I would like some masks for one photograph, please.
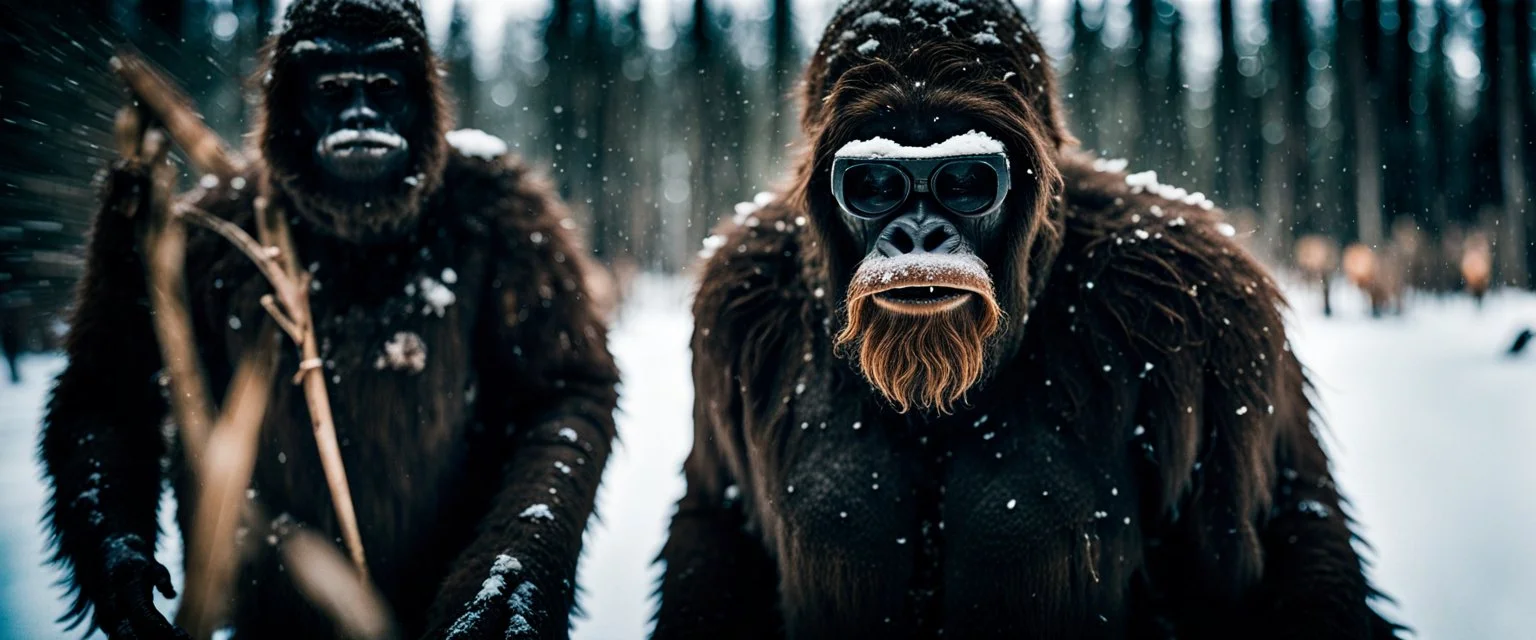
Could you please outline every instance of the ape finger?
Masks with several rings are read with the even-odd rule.
[[[169,572],[164,565],[156,563],[151,570],[153,574],[153,584],[165,598],[174,598],[176,594]]]

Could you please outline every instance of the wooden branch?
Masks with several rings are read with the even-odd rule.
[[[285,538],[280,546],[284,563],[300,591],[313,604],[339,625],[339,636],[364,640],[396,638],[398,634],[384,599],[370,583],[353,572],[347,561],[329,541],[306,529],[299,529]]]
[[[214,232],[227,240],[251,260],[274,289],[282,307],[291,307],[300,293],[294,290],[296,286],[288,276],[283,265],[272,256],[270,251],[239,226],[187,203],[178,203],[175,208],[176,217]],[[284,310],[267,307],[269,312],[282,313],[282,317],[278,318],[280,324],[297,345],[302,341],[302,333]]]
[[[256,203],[258,231],[265,236],[262,241],[255,240],[239,226],[189,205],[177,206],[178,217],[212,230],[227,239],[255,263],[274,288],[277,298],[276,305],[264,298],[263,305],[300,348],[301,366],[295,378],[295,384],[302,384],[323,469],[335,508],[343,539],[359,574],[366,578],[368,573],[348,480],[337,442],[328,393],[321,368],[302,365],[320,360],[309,309],[307,273],[300,271],[285,220],[279,215],[271,214],[264,199]],[[269,248],[276,248],[275,258]]]
[[[150,226],[145,238],[144,254],[147,258],[147,277],[152,298],[154,327],[169,384],[173,415],[181,429],[184,453],[189,468],[198,473],[212,413],[212,404],[196,351],[192,323],[186,300],[184,272],[186,233],[184,225],[167,215],[174,170],[166,160],[168,142],[158,130],[152,130],[145,137],[146,157],[151,158]]]
[[[302,377],[302,382],[323,469],[332,497],[343,539],[359,575],[366,581],[368,574],[367,565],[348,482],[336,435],[323,369],[319,367],[306,367],[302,364],[298,376]],[[302,363],[319,362],[320,358],[308,301],[307,273],[301,270],[285,217],[271,209],[267,200],[263,197],[256,202],[257,230],[264,245],[277,247],[285,271],[294,283],[292,301],[285,301],[284,310],[291,321],[300,328],[304,338],[299,341]]]
[[[179,399],[191,419],[182,425],[207,425],[208,406],[206,386],[198,369],[182,274],[186,239],[183,220],[214,230],[252,260],[276,292],[276,301],[262,304],[300,349],[300,368],[295,383],[302,383],[319,454],[340,529],[360,581],[368,583],[368,571],[349,486],[337,441],[328,394],[319,356],[308,297],[308,273],[301,270],[285,218],[270,208],[268,193],[255,198],[259,242],[235,224],[189,206],[171,207],[170,185],[174,175],[165,159],[163,136],[155,132],[145,138],[155,145],[157,176],[153,212],[165,232],[156,240],[170,243],[152,267],[152,281],[165,283],[156,309],[167,309],[171,324],[160,341],[169,361],[185,363],[179,384],[202,384],[200,396],[193,389],[175,396],[203,398],[202,406]],[[210,435],[206,427],[183,431],[192,451],[206,451],[201,469],[204,486],[200,495],[195,545],[232,540],[232,505],[241,503],[255,457],[254,443],[261,415],[255,412],[254,428],[243,423],[255,410],[233,391],[221,424],[233,420]],[[121,50],[112,65],[149,113],[123,117],[163,122],[173,140],[185,150],[195,168],[226,180],[245,173],[246,162],[206,126],[183,93],[159,71],[132,51]],[[233,559],[202,548],[203,559],[188,563],[187,595],[206,600],[187,613],[188,628],[210,631],[219,613],[210,603],[222,602],[233,573]],[[260,409],[265,409],[267,387],[262,387]],[[263,379],[269,385],[272,370]]]
[[[225,180],[244,174],[248,164],[244,157],[224,143],[222,139],[208,127],[192,107],[192,103],[178,87],[135,51],[123,46],[111,60],[112,69],[123,79],[135,96],[163,123],[173,140],[185,151],[192,166],[201,173],[211,173]]]
[[[201,487],[197,494],[196,516],[185,559],[186,581],[176,623],[198,640],[209,638],[224,620],[230,591],[237,573],[239,553],[235,545],[237,527],[244,517],[245,491],[249,485],[259,445],[259,436],[275,368],[275,358],[270,346],[275,336],[269,325],[263,332],[254,353],[246,354],[236,372],[220,422],[209,436],[200,475]]]
[[[259,434],[275,364],[269,348],[262,346],[242,360],[217,427],[209,428],[212,403],[199,364],[185,288],[186,228],[180,217],[172,215],[171,197],[174,169],[167,160],[168,141],[158,129],[144,134],[144,148],[139,150],[149,162],[150,189],[147,215],[151,216],[145,248],[156,336],[170,381],[172,409],[180,429],[188,467],[195,480],[196,518],[186,540],[186,579],[177,623],[199,640],[208,639],[221,622],[239,559],[232,543],[256,455]],[[269,327],[263,344],[270,344],[273,337]]]

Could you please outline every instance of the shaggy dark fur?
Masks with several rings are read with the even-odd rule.
[[[182,196],[254,233],[253,202],[263,197],[291,220],[298,254],[316,278],[311,298],[339,438],[373,580],[387,599],[406,637],[442,637],[453,627],[463,638],[566,637],[581,540],[614,433],[617,373],[582,278],[587,262],[551,189],[513,159],[462,157],[442,142],[448,114],[440,108],[419,149],[432,149],[420,166],[437,168],[419,187],[402,193],[397,233],[361,244],[336,233],[331,220],[366,214],[329,208],[293,180],[281,135],[262,135],[268,161],[240,182]],[[55,493],[46,516],[76,599],[65,618],[86,621],[116,585],[103,584],[103,542],[112,535],[134,534],[153,546],[162,478],[170,477],[179,499],[190,496],[179,452],[160,427],[167,406],[156,378],[161,365],[153,334],[134,224],[117,210],[147,188],[142,169],[121,163],[109,176],[68,341],[69,363],[50,400],[41,451]],[[339,537],[301,389],[288,381],[297,367],[296,351],[284,343],[251,487],[278,524],[246,535],[255,552],[242,570],[232,616],[241,638],[331,637],[335,628],[298,594],[271,544],[287,526],[307,527],[330,539]],[[267,322],[258,298],[271,290],[247,259],[214,234],[194,229],[186,262],[199,349],[211,388],[221,392]],[[424,46],[418,49],[429,103],[444,105],[435,77],[436,64]],[[293,106],[269,94],[264,131],[282,130]],[[506,584],[496,598],[476,600],[494,565]],[[281,88],[285,38],[280,37],[272,89]],[[178,512],[184,532],[194,514]],[[443,291],[455,298],[439,312]]]
[[[1386,638],[1395,632],[1367,603],[1374,597],[1316,431],[1303,370],[1287,346],[1280,293],[1261,267],[1221,231],[1221,212],[1131,187],[1122,172],[1097,171],[1073,143],[1056,108],[1050,68],[1034,36],[1006,0],[951,3],[874,0],[848,3],[834,18],[808,72],[804,101],[807,150],[794,185],[750,220],[723,225],[724,245],[706,261],[694,309],[695,442],[685,470],[688,485],[666,544],[657,638],[1017,637],[1055,638]],[[1012,152],[1015,189],[1000,255],[986,255],[1007,319],[981,382],[952,414],[895,411],[832,346],[847,319],[842,300],[856,261],[825,181],[832,154],[868,118],[887,118],[904,128],[956,113],[975,118]],[[880,43],[870,56],[854,51],[871,37]]]

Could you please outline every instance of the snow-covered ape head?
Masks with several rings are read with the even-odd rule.
[[[451,120],[436,61],[429,47],[420,9],[413,0],[297,0],[288,10],[268,49],[261,81],[263,89],[262,122],[256,137],[268,162],[274,187],[293,201],[298,212],[323,231],[348,240],[369,242],[389,239],[414,229],[420,202],[438,187],[447,155],[444,137]]]
[[[1074,143],[1061,118],[1054,89],[1055,80],[1040,43],[1009,0],[855,0],[842,6],[826,31],[805,76],[802,125],[810,150],[800,166],[799,190],[791,194],[811,213],[812,251],[818,253],[830,286],[844,303],[837,317],[837,344],[876,389],[898,408],[947,411],[987,377],[992,365],[1016,349],[1041,272],[1055,253],[1060,225],[1050,204],[1062,188],[1056,162],[1063,147]]]

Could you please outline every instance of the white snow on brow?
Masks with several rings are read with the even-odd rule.
[[[533,520],[542,519],[553,521],[555,518],[547,504],[539,503],[530,506],[519,514],[520,518]]]
[[[984,133],[973,130],[926,147],[911,147],[899,144],[887,139],[878,137],[867,140],[851,141],[836,152],[836,157],[879,158],[936,158],[954,156],[999,153],[1006,152],[1003,144]]]
[[[1191,193],[1182,188],[1161,184],[1157,180],[1157,172],[1148,170],[1140,173],[1128,174],[1125,179],[1126,183],[1131,189],[1131,193],[1150,193],[1174,201],[1197,206],[1209,210],[1214,208],[1214,203],[1208,199],[1200,192]]]
[[[951,281],[957,275],[969,280],[991,280],[981,259],[971,255],[937,254],[904,254],[896,257],[882,257],[867,258],[861,262],[854,277],[861,282],[887,284],[898,279],[904,280]]]
[[[858,46],[857,50],[859,54],[868,56],[874,53],[880,45],[879,41],[873,38],[871,38]]]
[[[508,149],[507,144],[501,139],[477,129],[457,129],[446,134],[446,141],[463,155],[467,157],[489,160],[493,160],[507,153]]]
[[[301,40],[293,45],[290,50],[291,53],[300,53],[312,51],[328,51],[332,48],[329,45],[311,40]]]
[[[405,45],[403,38],[397,36],[386,40],[377,44],[368,47],[367,52],[385,52],[403,49]]]

